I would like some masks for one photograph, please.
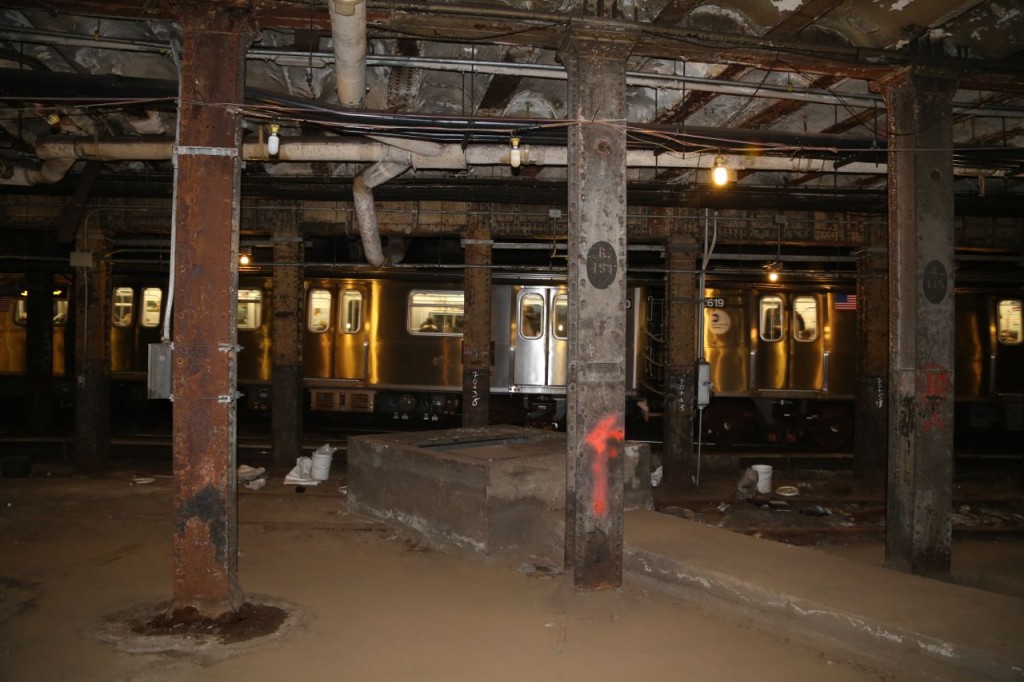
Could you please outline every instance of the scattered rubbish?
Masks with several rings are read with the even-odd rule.
[[[800,491],[809,492],[814,488],[811,483],[805,482],[798,482],[796,486]]]
[[[316,449],[312,454],[311,459],[311,477],[318,481],[324,481],[328,480],[333,454],[339,448],[330,446],[330,444],[324,444]]]
[[[266,478],[256,478],[245,483],[245,487],[250,489],[256,491],[260,490],[265,487],[266,483]]]
[[[737,490],[734,496],[736,500],[752,500],[757,494],[758,474],[752,468],[748,468],[743,471],[737,484]]]
[[[313,463],[311,457],[305,456],[301,456],[296,459],[296,466],[284,477],[284,485],[311,486],[319,485],[319,480],[313,478],[312,471]]]
[[[248,482],[259,478],[265,474],[266,469],[263,467],[256,468],[243,464],[238,467],[237,472],[237,479],[240,481]]]
[[[682,508],[677,506],[668,506],[661,510],[665,513],[670,514],[681,518],[693,520],[697,517],[696,513],[689,509]]]
[[[829,508],[818,505],[813,506],[808,508],[800,509],[799,513],[804,515],[816,517],[822,517],[831,516],[832,512]]]
[[[142,485],[152,483],[155,481],[155,478],[149,477],[134,477],[132,480],[132,485]]]
[[[545,629],[546,628],[551,628],[555,627],[555,623],[553,622],[548,622],[544,624]]]
[[[347,486],[339,486],[338,491],[339,493],[343,495],[347,495]]]
[[[651,483],[652,487],[658,487],[663,479],[663,466],[659,466],[651,472]]]
[[[780,496],[787,497],[797,496],[799,494],[799,490],[796,486],[787,485],[781,486],[776,489],[776,494]]]
[[[529,560],[521,565],[518,571],[528,577],[535,577],[548,578],[562,573],[562,567],[546,557],[536,556],[531,556]]]
[[[731,509],[731,507],[728,503],[722,502],[717,507],[717,511],[721,513],[725,513]]]
[[[773,499],[768,501],[768,507],[773,510],[780,511],[790,511],[788,502],[784,500],[777,500]]]
[[[299,493],[299,494],[307,492],[306,491],[306,486],[304,485],[296,485],[295,489],[295,493]]]

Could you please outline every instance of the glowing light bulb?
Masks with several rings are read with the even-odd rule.
[[[777,271],[773,271],[769,273],[768,277],[769,281],[773,282],[777,282],[779,278],[779,274]]]
[[[711,176],[712,182],[715,186],[720,187],[724,186],[728,183],[729,177],[729,172],[725,165],[723,157],[720,156],[716,156],[714,165]]]
[[[245,266],[251,264],[251,258],[250,254],[246,253],[241,253],[239,256],[239,264]]]
[[[516,136],[511,139],[511,147],[509,159],[510,165],[513,168],[519,168],[522,160],[521,151],[519,147],[520,140]]]
[[[278,135],[279,128],[279,124],[270,124],[270,134],[267,141],[267,149],[269,154],[273,156],[277,155],[279,153],[280,145],[280,139]]]

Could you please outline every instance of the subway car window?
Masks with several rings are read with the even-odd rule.
[[[14,320],[16,324],[23,325],[27,322],[27,293],[23,292],[15,301],[14,314]]]
[[[762,340],[772,342],[781,340],[783,336],[783,303],[781,298],[777,296],[763,296],[760,301],[760,335]]]
[[[542,337],[544,317],[544,298],[539,294],[530,293],[523,296],[520,301],[519,318],[519,332],[522,337],[528,339],[534,339]]]
[[[410,294],[408,302],[407,329],[412,335],[459,335],[463,334],[464,318],[464,293],[460,291],[414,291]]]
[[[362,293],[356,290],[346,290],[342,292],[341,305],[341,321],[340,328],[342,332],[351,334],[360,331],[361,327],[362,307]]]
[[[117,287],[113,289],[111,313],[112,317],[112,324],[116,327],[129,327],[133,323],[134,291],[131,287]]]
[[[1023,338],[1022,333],[1022,321],[1021,300],[1000,300],[997,305],[998,321],[998,342],[1005,345],[1016,345],[1022,343]]]
[[[311,289],[309,295],[307,310],[308,310],[307,325],[308,330],[315,333],[324,333],[329,329],[330,323],[330,313],[332,305],[333,297],[332,293],[325,289]]]
[[[54,307],[53,322],[55,326],[62,327],[66,325],[68,320],[69,301],[64,298],[59,298],[54,300]]]
[[[807,296],[799,296],[793,299],[793,339],[800,342],[814,342],[818,336],[817,300],[813,297]]]
[[[564,294],[560,294],[554,298],[552,317],[552,334],[555,339],[563,340],[567,339],[568,327],[568,297]]]
[[[258,329],[261,324],[261,310],[262,292],[257,289],[240,289],[238,293],[237,318],[237,329],[245,331]]]
[[[160,323],[162,296],[162,290],[154,287],[142,289],[142,307],[141,326],[149,328],[159,327]]]

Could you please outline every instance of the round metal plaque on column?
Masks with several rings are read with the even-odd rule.
[[[948,284],[947,270],[943,264],[937,260],[933,260],[926,265],[924,271],[922,284],[925,297],[928,301],[934,304],[938,304],[942,302],[946,296]]]
[[[587,254],[586,269],[589,282],[598,289],[606,289],[614,282],[617,272],[617,263],[615,250],[607,241],[598,241],[592,245]]]

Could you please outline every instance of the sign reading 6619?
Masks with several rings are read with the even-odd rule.
[[[726,304],[725,299],[721,297],[707,297],[703,299],[703,306],[706,308],[725,308]]]

